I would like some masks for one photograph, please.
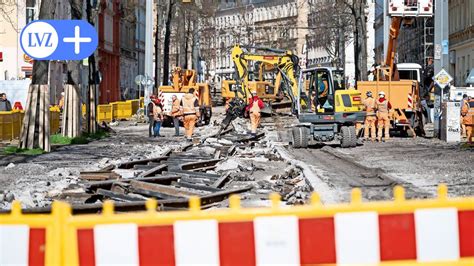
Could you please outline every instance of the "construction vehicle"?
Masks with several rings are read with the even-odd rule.
[[[176,95],[179,101],[192,87],[195,91],[195,95],[198,99],[200,110],[200,116],[197,125],[209,125],[212,115],[212,105],[209,84],[205,83],[196,83],[196,71],[192,70],[184,70],[179,67],[174,67],[171,78],[172,82],[172,86],[160,86],[158,90],[158,96],[163,105],[165,117],[164,125],[172,125],[172,119],[171,115],[172,105],[172,96]]]
[[[412,25],[416,17],[431,17],[433,14],[433,0],[388,0],[388,13],[391,17],[391,22],[385,62],[383,66],[376,69],[376,81],[358,81],[356,87],[364,96],[367,91],[371,91],[376,96],[380,91],[384,91],[392,106],[391,119],[392,128],[399,130],[404,134],[416,136],[416,133],[421,134],[426,134],[424,125],[427,121],[426,112],[423,111],[422,100],[422,94],[420,88],[420,72],[421,66],[406,65],[401,69],[397,69],[395,62],[395,57],[398,37],[402,26],[406,27]]]
[[[261,53],[249,53],[243,50],[239,45],[235,45],[232,50],[231,56],[236,68],[236,81],[224,81],[222,84],[222,94],[226,101],[227,110],[226,116],[221,125],[221,131],[228,127],[231,121],[236,118],[244,115],[244,110],[251,97],[251,91],[256,91],[258,96],[265,102],[266,106],[262,112],[270,113],[268,106],[282,106],[291,107],[293,113],[295,112],[296,100],[296,96],[298,92],[298,86],[296,76],[298,66],[299,58],[290,51],[268,48],[250,47]],[[249,63],[252,64],[255,71],[250,71]],[[269,77],[272,81],[266,81]]]
[[[255,47],[249,47],[257,52],[250,53],[239,45],[235,45],[232,50],[231,55],[236,71],[236,80],[226,80],[222,81],[222,96],[227,103],[236,97],[243,99],[247,104],[251,96],[251,91],[256,91],[258,96],[271,108],[290,107],[293,101],[292,97],[295,93],[291,87],[292,85],[296,88],[295,69],[298,65],[299,58],[290,51],[269,48]],[[282,78],[286,75],[286,79]],[[291,82],[288,85],[287,81]]]
[[[321,67],[307,69],[302,71],[299,77],[299,87],[296,101],[297,105],[297,113],[299,124],[291,129],[292,145],[295,148],[306,148],[312,142],[322,143],[327,142],[339,141],[343,148],[357,146],[357,140],[355,125],[363,121],[365,117],[364,106],[362,102],[360,91],[353,89],[345,89],[344,75],[341,69]]]

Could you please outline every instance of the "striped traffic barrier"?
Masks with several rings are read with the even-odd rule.
[[[230,209],[200,212],[199,199],[190,200],[190,211],[156,213],[156,202],[150,200],[147,204],[148,212],[132,214],[114,214],[112,202],[105,203],[102,215],[71,216],[66,222],[66,248],[63,256],[67,265],[187,265],[191,264],[210,265],[302,265],[334,264],[341,265],[351,264],[364,265],[402,264],[407,265],[430,263],[439,263],[443,265],[474,264],[474,198],[448,199],[446,195],[446,187],[442,186],[438,198],[430,200],[403,200],[403,189],[397,187],[394,202],[361,202],[360,190],[354,190],[351,204],[322,206],[315,194],[311,205],[282,208],[277,195],[272,198],[273,208],[249,209],[241,208],[238,197],[233,196],[230,201]]]
[[[51,214],[21,214],[21,206],[19,202],[13,202],[10,214],[0,214],[0,265],[61,265],[60,232],[60,219],[58,211]],[[62,203],[54,203],[55,206]]]

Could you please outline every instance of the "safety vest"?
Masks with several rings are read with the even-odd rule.
[[[197,113],[197,112],[194,106],[195,101],[197,100],[195,96],[191,94],[187,94],[182,98],[183,108],[183,113],[186,114],[193,114]]]
[[[377,105],[377,108],[378,112],[383,113],[388,113],[388,102],[385,98],[382,103],[378,100],[376,101]]]
[[[177,99],[172,102],[172,108],[171,112],[172,116],[174,116],[175,117],[180,115],[180,104],[178,99]]]
[[[366,114],[370,116],[371,115],[375,115],[375,107],[376,107],[375,103],[375,99],[371,97],[369,97],[365,99],[364,102]]]
[[[161,107],[153,103],[153,117],[155,121],[160,121],[161,119],[162,110]]]
[[[258,103],[259,103],[259,100],[254,100],[252,103],[251,107],[249,111],[251,112],[249,113],[260,113],[261,110]]]
[[[464,119],[463,120],[465,125],[473,125],[474,123],[474,99],[469,100],[471,101],[466,101],[466,105],[465,103],[462,108],[462,113],[465,113]]]

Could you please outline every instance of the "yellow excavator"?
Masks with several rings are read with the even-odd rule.
[[[260,47],[243,47],[236,45],[232,48],[231,57],[234,63],[236,77],[235,81],[223,81],[222,94],[227,103],[227,113],[226,117],[221,125],[222,129],[226,128],[232,120],[239,116],[243,116],[245,107],[248,104],[251,97],[251,91],[256,91],[258,96],[266,103],[267,107],[291,107],[293,114],[296,110],[296,96],[298,92],[298,83],[296,76],[299,60],[299,58],[290,51]],[[247,49],[254,49],[255,53],[250,53]],[[268,112],[269,108],[265,108],[264,112]],[[252,64],[254,71],[250,68]]]

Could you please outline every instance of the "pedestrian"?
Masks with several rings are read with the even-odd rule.
[[[389,115],[389,111],[392,107],[390,103],[385,97],[385,93],[382,91],[378,93],[379,97],[380,98],[376,101],[377,113],[377,118],[378,130],[377,139],[379,142],[382,141],[382,133],[383,129],[385,129],[384,133],[384,141],[390,139],[389,133],[390,123]]]
[[[154,101],[156,97],[153,95],[150,96],[150,101],[148,105],[147,106],[147,115],[149,123],[149,135],[150,139],[153,135],[154,127],[153,108],[154,104],[153,101]]]
[[[4,93],[0,93],[0,111],[11,111],[12,109],[11,103],[10,102],[7,98],[6,94]]]
[[[468,99],[462,107],[461,111],[463,116],[463,121],[466,129],[467,137],[467,141],[470,142],[474,142],[474,138],[473,140],[474,134],[474,99]]]
[[[175,94],[172,97],[172,106],[171,115],[173,119],[173,122],[175,130],[175,136],[179,136],[179,133],[180,121],[182,118],[182,114],[180,108],[180,102]]]
[[[61,97],[59,101],[58,106],[61,112],[63,111],[64,105],[64,97],[65,93],[63,92],[61,92]]]
[[[250,117],[251,125],[251,135],[256,136],[257,129],[260,123],[261,113],[261,109],[263,109],[264,105],[263,101],[259,98],[256,91],[252,91],[252,97],[249,102],[249,104],[246,108],[249,113]]]
[[[180,109],[183,115],[183,119],[185,130],[185,136],[188,141],[191,141],[195,125],[199,116],[200,116],[199,109],[199,105],[197,97],[194,94],[194,88],[190,88],[188,92],[183,96],[181,100]]]
[[[153,129],[154,133],[154,137],[162,137],[164,136],[160,135],[160,131],[163,119],[163,109],[161,103],[161,101],[157,98],[156,98],[152,101],[153,105],[153,109],[152,114],[153,112],[153,118],[154,124]]]
[[[466,124],[464,120],[466,115],[465,113],[463,116],[463,112],[462,110],[465,105],[468,105],[469,98],[467,94],[464,94],[462,99],[461,102],[461,114],[460,118],[461,128],[461,132],[462,138],[466,138],[467,137]]]
[[[376,126],[375,128],[376,115],[375,111],[376,107],[376,102],[374,98],[372,96],[372,92],[367,90],[366,94],[367,98],[363,101],[365,108],[366,115],[364,123],[364,140],[367,141],[369,140],[369,128],[370,130],[370,139],[375,142],[376,136]]]

